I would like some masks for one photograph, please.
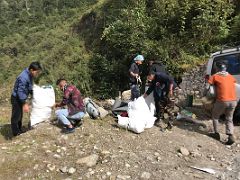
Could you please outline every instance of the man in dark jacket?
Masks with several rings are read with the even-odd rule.
[[[140,66],[144,60],[144,57],[141,55],[137,55],[134,59],[134,63],[132,63],[129,69],[130,82],[131,96],[131,100],[135,100],[134,99],[139,97],[140,95],[139,83],[141,83],[140,74],[139,64]]]
[[[29,105],[27,101],[28,95],[32,94],[33,78],[37,77],[42,69],[40,63],[38,62],[32,62],[29,67],[24,70],[17,78],[15,82],[11,97],[12,110],[11,125],[12,132],[14,136],[20,135],[23,131],[22,130],[22,122],[23,112],[29,112]]]
[[[155,60],[155,58],[153,58],[149,60],[147,70],[147,74],[148,76],[151,72],[158,73],[162,72],[167,74],[167,72],[165,66],[159,61]],[[147,80],[145,86],[145,90],[148,89],[151,84],[151,81]]]
[[[174,115],[172,110],[174,102],[171,102],[169,98],[169,97],[173,97],[173,90],[175,86],[176,86],[173,78],[167,74],[163,72],[157,72],[159,73],[151,72],[150,73],[147,79],[151,81],[151,85],[150,86],[144,95],[144,97],[146,97],[153,91],[154,94],[153,94],[155,102],[156,112],[157,118],[157,122],[164,119],[164,113],[167,113],[169,116],[168,126],[171,128],[172,126],[170,122],[171,121],[173,121],[173,117]]]
[[[166,68],[165,67],[161,62],[154,59],[152,60],[150,60],[148,64],[148,73],[153,72],[162,72],[166,73]]]
[[[67,109],[59,109],[55,112],[57,117],[59,121],[67,127],[63,132],[66,133],[73,133],[75,130],[74,125],[73,127],[72,123],[68,120],[71,119],[76,122],[74,124],[78,123],[83,117],[85,114],[85,109],[82,97],[80,91],[73,85],[68,84],[66,80],[62,78],[60,79],[58,79],[56,83],[62,91],[64,95],[62,100],[60,103],[56,103],[55,106],[56,107],[62,107],[66,105],[67,107]]]

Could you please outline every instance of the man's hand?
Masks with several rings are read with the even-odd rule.
[[[23,112],[28,113],[30,111],[30,107],[29,107],[28,103],[25,103],[23,106]]]
[[[54,108],[60,107],[60,103],[56,103],[51,107]]]
[[[148,96],[145,92],[143,96],[145,98]]]

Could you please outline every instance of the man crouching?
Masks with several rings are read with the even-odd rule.
[[[63,98],[61,102],[54,105],[54,107],[62,107],[66,105],[67,105],[67,109],[59,109],[55,112],[58,119],[66,128],[66,129],[62,131],[65,133],[73,133],[75,130],[75,125],[80,122],[83,117],[85,113],[85,109],[82,97],[80,91],[73,85],[69,85],[66,80],[61,78],[61,79],[57,79],[56,86],[57,84],[63,93]],[[72,120],[73,124],[71,123]]]

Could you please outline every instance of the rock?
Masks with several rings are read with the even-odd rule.
[[[190,154],[188,150],[189,149],[184,148],[186,147],[181,147],[179,150],[182,155],[187,156]]]
[[[126,162],[125,167],[130,168],[131,166],[127,163]]]
[[[61,147],[62,150],[65,151],[68,149],[65,147]]]
[[[61,139],[68,140],[68,136],[67,135],[63,135],[62,134]]]
[[[89,175],[92,175],[96,172],[93,171],[88,172],[91,174]]]
[[[179,157],[180,157],[184,156],[180,153],[177,153],[178,158]]]
[[[106,102],[109,106],[113,106],[113,105],[115,101],[114,99],[107,99]]]
[[[116,176],[111,175],[109,178],[109,180],[116,180]]]
[[[202,156],[198,151],[195,151],[191,152],[192,157],[201,157]]]
[[[96,154],[92,154],[92,155],[79,159],[75,162],[78,164],[84,164],[88,167],[92,167],[92,166],[96,165],[99,158],[100,157]]]
[[[108,175],[106,176],[111,176],[112,173],[110,172],[105,173]]]
[[[151,173],[147,172],[143,172],[141,175],[141,179],[150,179],[151,175]]]
[[[47,164],[48,171],[49,170],[51,171],[55,170],[55,165],[49,164]]]
[[[107,177],[108,176],[105,175],[101,176],[101,179],[106,179]]]
[[[54,154],[53,157],[57,159],[60,159],[62,157],[58,154]]]
[[[104,108],[100,107],[98,109],[100,114],[100,118],[103,118],[108,115],[108,110],[107,112]]]
[[[215,161],[216,159],[213,157],[210,158],[211,161]]]
[[[116,179],[119,180],[124,180],[132,178],[130,177],[132,176],[124,175],[118,175]]]
[[[149,161],[154,161],[156,159],[152,156],[150,155],[145,158]]]
[[[60,153],[61,151],[61,149],[57,149],[57,153]]]
[[[226,148],[231,149],[231,146],[230,145],[226,145]]]
[[[59,169],[61,171],[59,172],[66,173],[67,171],[67,167],[65,166]]]
[[[74,174],[76,171],[76,169],[72,167],[70,169],[69,167],[68,173],[70,174]]]
[[[106,155],[111,153],[108,151],[102,151],[101,154]]]
[[[128,91],[123,91],[122,96],[122,100],[129,100],[131,97],[131,90],[126,90]]]
[[[33,168],[35,170],[37,170],[39,166],[38,164],[35,164]]]
[[[49,153],[51,153],[51,151],[49,150],[44,151],[48,154]]]
[[[5,147],[0,148],[3,150],[7,150],[9,148]]]
[[[237,179],[240,180],[240,172],[238,172]]]

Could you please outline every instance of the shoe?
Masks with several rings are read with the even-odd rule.
[[[75,132],[75,128],[74,127],[72,128],[67,128],[62,131],[63,133],[68,134]]]
[[[209,133],[209,136],[219,141],[220,141],[220,134],[218,133]]]
[[[83,123],[82,120],[76,120],[74,124],[72,125],[76,128],[80,127]]]
[[[161,119],[159,118],[155,120],[154,125],[158,127],[160,127],[161,123]]]
[[[15,137],[21,135],[21,133],[19,132],[17,133],[13,133],[14,138]]]
[[[169,121],[167,124],[167,129],[170,130],[174,127],[173,126]]]
[[[228,138],[228,142],[227,140],[226,145],[231,145],[235,143],[235,140],[233,135],[229,135]]]

